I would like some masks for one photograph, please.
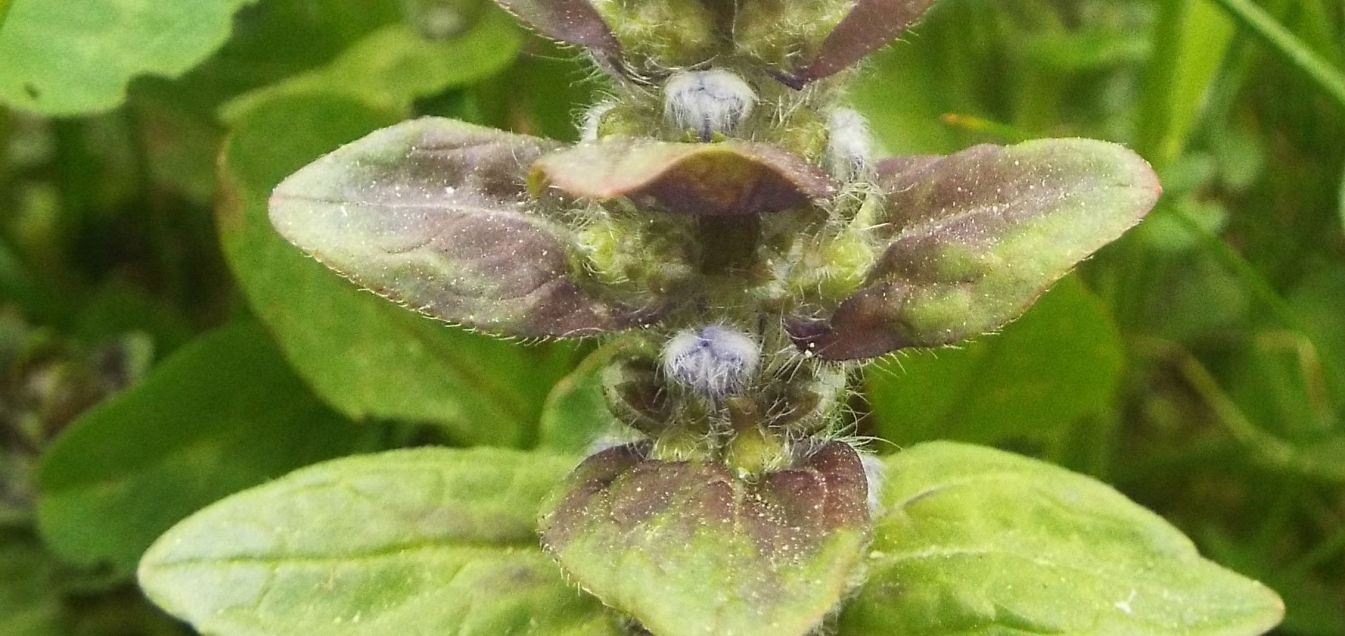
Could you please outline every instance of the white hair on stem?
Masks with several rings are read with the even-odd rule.
[[[876,520],[882,511],[880,492],[884,484],[886,468],[881,458],[873,453],[862,451],[858,452],[867,483],[867,505],[871,518]]]
[[[873,144],[867,121],[860,113],[849,107],[839,107],[829,111],[827,123],[828,135],[827,166],[832,175],[844,181],[850,181],[865,175],[870,170]]]
[[[707,397],[717,399],[742,389],[757,370],[760,359],[760,344],[747,333],[722,325],[708,325],[697,329],[686,329],[679,332],[668,341],[662,350],[662,370],[667,377],[694,390]]]
[[[669,78],[664,87],[664,119],[668,125],[680,131],[693,131],[703,141],[710,141],[716,133],[731,134],[754,110],[757,100],[756,93],[749,84],[736,74],[723,70],[677,72]]]
[[[580,128],[580,142],[594,141],[598,139],[601,125],[603,117],[617,105],[613,102],[604,102],[595,105],[588,109],[584,114]]]

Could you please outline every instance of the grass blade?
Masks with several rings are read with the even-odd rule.
[[[1341,108],[1345,110],[1345,73],[1331,65],[1313,51],[1302,41],[1265,11],[1250,0],[1213,0],[1243,26],[1247,28],[1278,53],[1316,82]]]

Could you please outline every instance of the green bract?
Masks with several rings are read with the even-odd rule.
[[[1004,148],[983,145],[946,158],[918,157],[891,159],[879,164],[879,183],[887,194],[877,218],[879,240],[887,244],[877,264],[869,271],[863,288],[845,300],[823,324],[799,321],[790,328],[796,338],[821,356],[832,359],[870,358],[900,348],[946,345],[995,329],[1021,314],[1046,288],[1081,260],[1135,224],[1154,206],[1162,189],[1146,162],[1121,146],[1089,140],[1045,140]]]
[[[448,120],[424,119],[381,130],[312,164],[280,183],[270,198],[270,219],[281,234],[326,264],[371,289],[432,316],[486,330],[528,336],[570,336],[633,327],[648,310],[615,306],[583,290],[582,273],[564,227],[545,218],[541,204],[527,205],[522,166],[556,145],[549,141],[480,128]]]
[[[541,534],[544,545],[589,593],[628,613],[654,633],[680,634],[703,633],[753,635],[802,634],[819,624],[850,586],[868,533],[867,490],[859,458],[847,444],[833,442],[807,452],[792,469],[765,474],[757,483],[743,481],[718,463],[647,461],[648,450],[626,445],[596,454],[579,467],[543,510]]]

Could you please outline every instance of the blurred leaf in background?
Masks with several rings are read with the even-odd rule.
[[[19,108],[59,116],[81,115],[113,109],[125,99],[128,82],[136,76],[149,74],[177,77],[202,61],[229,37],[232,13],[255,0],[205,0],[198,2],[142,2],[130,0],[88,0],[77,3],[18,2],[5,16],[0,38],[0,81],[0,101]]]
[[[69,563],[86,566],[108,565],[117,575],[128,576],[149,544],[179,519],[221,497],[315,461],[356,452],[374,438],[370,431],[342,418],[318,401],[286,365],[263,329],[244,322],[206,334],[157,366],[141,383],[81,415],[45,452],[37,473],[39,531],[49,547]]]

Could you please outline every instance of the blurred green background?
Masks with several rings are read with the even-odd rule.
[[[265,195],[280,178],[323,152],[371,130],[417,114],[448,116],[522,132],[573,140],[575,117],[602,87],[579,55],[527,35],[492,4],[475,0],[80,0],[0,0],[0,325],[0,634],[180,634],[186,631],[141,601],[132,581],[138,555],[173,522],[227,494],[328,457],[422,443],[582,449],[593,431],[563,414],[584,411],[574,370],[592,345],[515,345],[455,331],[357,291],[276,238],[265,221]],[[865,65],[852,93],[888,153],[948,153],[972,144],[1051,136],[1087,136],[1126,143],[1154,163],[1166,186],[1163,202],[1140,227],[1087,263],[1005,331],[953,350],[901,354],[871,367],[854,402],[860,434],[881,436],[880,453],[935,437],[967,440],[1025,452],[1101,478],[1177,524],[1213,559],[1272,585],[1289,605],[1283,634],[1345,634],[1345,79],[1345,2],[1323,0],[941,0],[922,25]]]

